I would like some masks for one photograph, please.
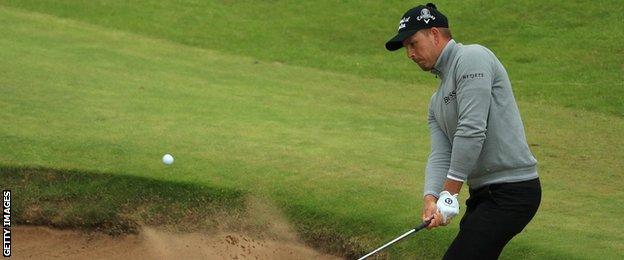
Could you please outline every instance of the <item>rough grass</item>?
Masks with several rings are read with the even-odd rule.
[[[0,173],[3,187],[12,189],[13,216],[15,223],[24,224],[45,225],[62,228],[74,228],[100,231],[114,235],[137,232],[140,225],[161,226],[179,231],[217,228],[227,222],[220,217],[226,215],[232,218],[231,223],[241,221],[246,209],[246,194],[241,191],[167,180],[160,180],[126,175],[74,170],[54,169],[39,167],[21,167],[1,166]]]
[[[0,64],[0,160],[3,165],[27,166],[36,165],[58,169],[78,169],[225,188],[266,195],[282,207],[303,238],[333,251],[363,252],[403,233],[417,222],[421,205],[422,173],[429,147],[425,116],[427,102],[434,85],[433,81],[408,85],[396,75],[422,75],[410,70],[387,70],[382,65],[364,72],[342,69],[323,49],[314,51],[320,58],[294,63],[272,62],[269,57],[238,56],[170,39],[137,31],[131,33],[92,24],[88,18],[70,17],[84,22],[3,7],[0,11],[0,59],[8,61]],[[622,202],[621,179],[624,120],[607,105],[594,111],[562,107],[550,101],[529,98],[519,103],[532,149],[539,161],[544,188],[543,204],[534,221],[504,251],[502,258],[621,258],[622,246]],[[439,258],[458,229],[455,223],[449,227],[422,233],[391,248],[388,252],[392,258]],[[174,154],[177,162],[168,168],[158,161],[166,151]],[[37,8],[73,13],[71,5],[61,8],[47,1]],[[104,15],[103,21],[137,25],[137,20],[119,21]],[[526,69],[512,63],[506,69],[521,72]],[[382,63],[394,67],[399,58],[395,57]],[[363,54],[363,64],[378,61]],[[142,5],[121,8],[130,13]],[[117,15],[117,5],[112,5],[110,15]],[[590,96],[589,103],[605,98]],[[95,8],[91,14],[96,17],[101,8]],[[606,70],[604,76],[612,76],[614,70]],[[612,206],[604,208],[602,201],[609,201]],[[604,46],[615,53],[619,47]],[[572,84],[576,80],[558,78]],[[592,89],[601,86],[591,82]]]

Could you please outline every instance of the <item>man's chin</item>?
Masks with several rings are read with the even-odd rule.
[[[423,70],[421,71],[430,71],[432,68],[431,67],[421,66],[419,63],[419,67]]]
[[[430,67],[423,65],[420,63],[416,61],[414,61],[421,69],[421,70],[425,71],[429,71],[433,68],[431,67]]]

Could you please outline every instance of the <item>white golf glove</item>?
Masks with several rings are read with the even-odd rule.
[[[459,214],[459,209],[458,194],[452,195],[447,191],[442,191],[439,195],[437,202],[437,207],[443,218],[443,223],[447,223],[455,216]]]

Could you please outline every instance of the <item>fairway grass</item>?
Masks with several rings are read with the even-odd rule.
[[[415,66],[405,58],[404,50],[390,53],[384,49],[384,44],[393,34],[403,13],[419,2],[392,0],[381,1],[333,0],[299,1],[280,0],[274,1],[255,1],[135,0],[130,2],[123,0],[89,1],[61,0],[0,0],[0,4],[82,21],[101,26],[230,54],[349,74],[364,78],[379,78],[401,84],[427,83],[432,86],[438,85],[428,73],[414,73]],[[439,0],[434,2],[448,18],[453,34],[457,41],[465,44],[480,43],[493,50],[509,70],[510,77],[514,82],[514,90],[520,100],[547,102],[549,104],[602,112],[624,117],[624,47],[621,43],[624,35],[624,7],[621,0],[581,1],[540,1],[536,0],[510,1],[471,0],[457,1]]]
[[[239,56],[66,19],[0,6],[0,60],[0,126],[0,163],[7,167],[41,166],[57,169],[75,169],[238,190],[269,197],[279,205],[304,239],[330,251],[346,254],[361,253],[403,233],[417,223],[421,207],[422,175],[429,150],[426,109],[434,84],[410,84],[385,78],[370,78],[346,71],[335,71]],[[624,119],[619,115],[568,108],[537,100],[519,102],[531,148],[538,159],[544,191],[542,204],[534,222],[504,250],[502,258],[568,259],[581,258],[617,259],[622,257],[624,234],[623,208],[622,171]],[[456,222],[448,227],[420,233],[390,249],[390,256],[404,258],[439,258],[457,231]],[[172,153],[177,160],[170,167],[159,162],[164,153]],[[465,200],[468,194],[464,188],[461,199]]]

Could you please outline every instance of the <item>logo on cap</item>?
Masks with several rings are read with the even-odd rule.
[[[398,29],[399,30],[406,27],[406,23],[409,22],[409,21],[411,17],[404,17],[406,18],[402,18],[400,21]]]
[[[435,20],[435,18],[430,12],[427,8],[423,8],[421,11],[421,15],[416,18],[418,21],[423,20],[427,25],[430,20]]]

